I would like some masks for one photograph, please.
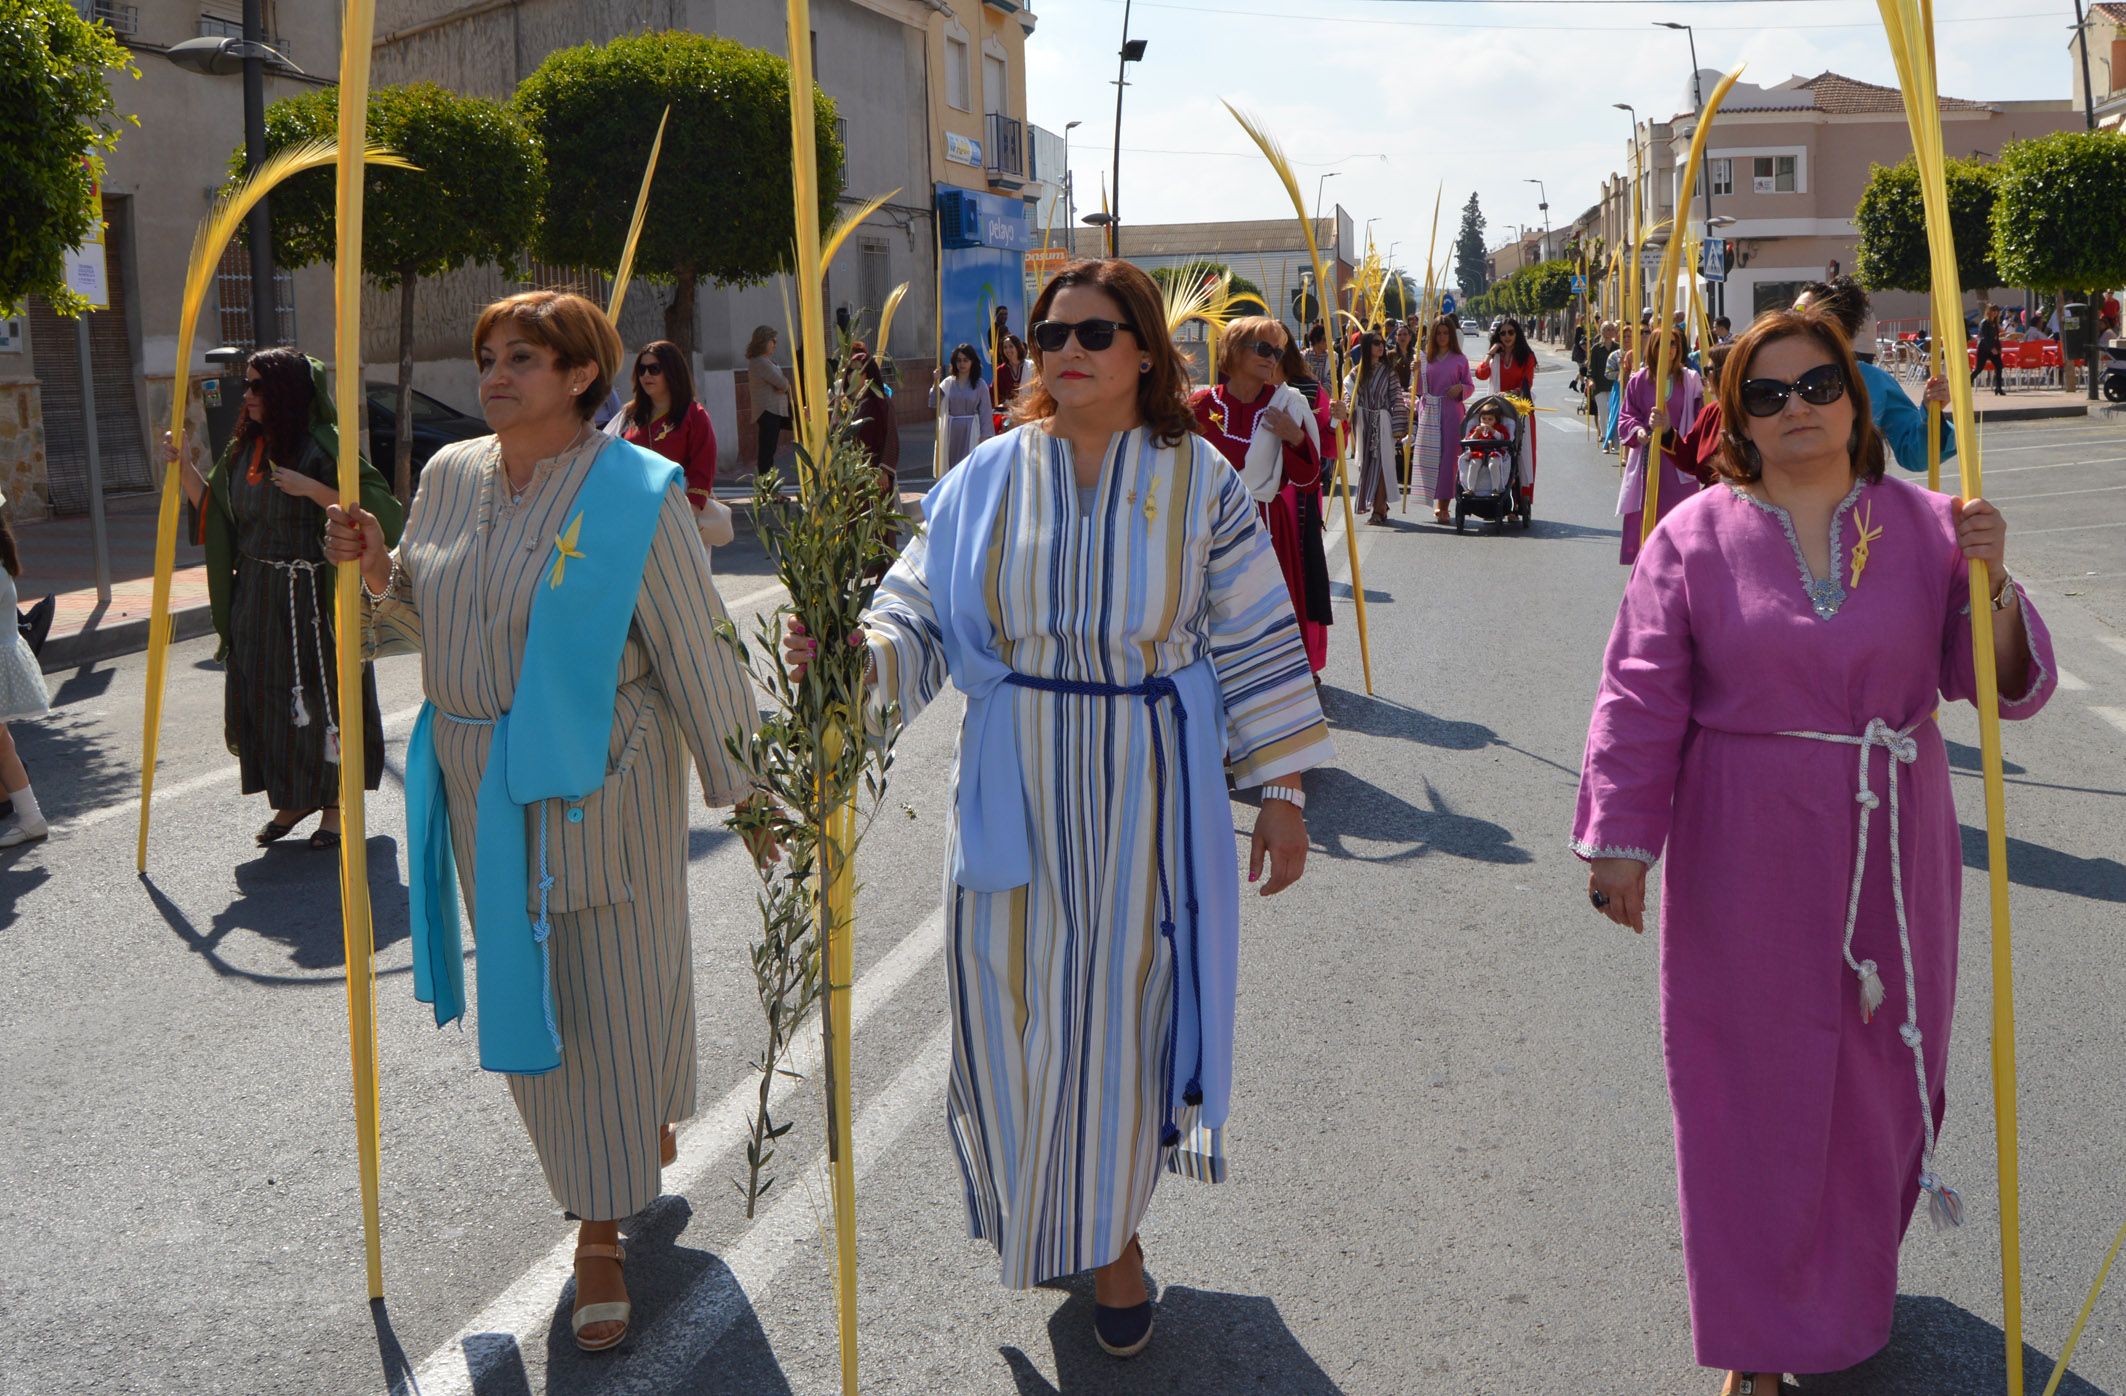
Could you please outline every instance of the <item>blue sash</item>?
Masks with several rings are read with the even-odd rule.
[[[666,493],[680,473],[676,463],[616,439],[600,449],[568,511],[532,604],[513,708],[496,720],[458,717],[425,702],[408,746],[405,781],[415,997],[433,1005],[439,1028],[464,1013],[463,950],[448,806],[433,736],[436,719],[493,726],[493,739],[476,797],[475,890],[477,1025],[481,1065],[491,1071],[538,1075],[559,1067],[560,1047],[548,962],[547,810],[540,809],[535,882],[525,809],[551,799],[584,799],[604,784],[621,655]],[[529,890],[536,890],[540,909],[535,921],[527,910]]]

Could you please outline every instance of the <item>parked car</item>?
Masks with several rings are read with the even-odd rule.
[[[412,395],[412,469],[415,482],[428,459],[444,445],[491,434],[484,419],[461,412],[417,390]],[[366,384],[368,403],[371,459],[389,480],[395,470],[397,431],[396,409],[398,390],[396,384],[372,381]]]

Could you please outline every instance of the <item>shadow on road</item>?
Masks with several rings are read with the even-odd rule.
[[[202,931],[151,875],[140,878],[157,912],[187,947],[202,957],[217,974],[269,986],[315,986],[341,982],[334,976],[264,974],[231,963],[221,951],[230,934],[241,932],[285,946],[293,967],[303,970],[343,970],[345,960],[335,855],[297,843],[264,851],[233,870],[239,894]],[[400,876],[396,840],[379,834],[367,840],[374,946],[381,951],[408,936],[408,896]],[[379,973],[408,973],[404,967]]]
[[[1424,788],[1429,807],[1423,809],[1344,770],[1328,767],[1308,773],[1309,833],[1327,857],[1379,863],[1393,863],[1437,853],[1478,861],[1511,865],[1532,862],[1532,854],[1514,843],[1514,834],[1503,826],[1454,811],[1428,780]],[[1390,847],[1381,852],[1359,852],[1346,844],[1347,838]]]
[[[15,866],[0,861],[0,931],[12,926],[18,914],[18,906],[22,899],[50,880],[52,874],[49,868],[37,865]],[[38,845],[27,845],[32,849]]]
[[[2116,903],[2126,903],[2126,865],[2113,858],[2078,856],[2009,836],[2007,843],[2009,880],[2014,884]],[[1975,871],[1988,869],[1986,830],[1960,825],[1964,866]]]
[[[1269,1298],[1175,1286],[1159,1291],[1155,1333],[1150,1347],[1124,1364],[1099,1349],[1092,1333],[1093,1297],[1090,1274],[1060,1282],[1070,1295],[1049,1320],[1049,1330],[1057,1377],[1051,1385],[1021,1349],[1000,1348],[1020,1396],[1077,1396],[1081,1393],[1275,1391],[1281,1396],[1340,1396],[1341,1390],[1308,1354]]]
[[[1358,692],[1325,686],[1318,695],[1333,732],[1348,732],[1414,741],[1443,750],[1472,751],[1497,746],[1559,771],[1577,782],[1579,771],[1514,745],[1483,724],[1440,717],[1403,704]]]
[[[12,729],[21,757],[40,793],[46,814],[55,818],[70,817],[129,796],[137,801],[140,775],[138,760],[117,758],[108,733],[100,731],[92,714],[62,707],[61,696],[76,681],[89,682],[113,671],[83,671],[60,685],[50,717],[36,722],[15,724]]]
[[[1945,739],[1944,743],[1949,763],[1953,770],[1979,774],[1982,770],[1982,757],[1980,748]],[[2022,775],[2027,773],[2025,768],[2003,758],[2003,775]]]
[[[1532,523],[1529,533],[1534,538],[1592,542],[1615,542],[1621,539],[1621,527],[1601,528],[1544,519],[1539,515]]]
[[[1940,1297],[1898,1296],[1891,1341],[1885,1349],[1870,1360],[1844,1372],[1797,1377],[1797,1389],[1812,1396],[1932,1396],[1950,1391],[1960,1396],[1995,1396],[2006,1391],[2003,1330]],[[2026,1343],[2023,1352],[2026,1391],[2040,1392],[2052,1369],[2054,1360]],[[2058,1388],[2059,1396],[2109,1396],[2102,1388],[2069,1373]]]
[[[649,1334],[663,1322],[694,1322],[699,1340],[686,1345],[687,1366],[631,1362],[634,1336],[610,1353],[584,1354],[576,1348],[570,1320],[576,1297],[572,1280],[562,1287],[547,1336],[546,1396],[631,1390],[697,1393],[701,1396],[789,1396],[792,1391],[748,1297],[723,1259],[707,1251],[676,1244],[692,1218],[692,1207],[684,1198],[659,1197],[625,1229],[626,1275],[633,1305],[632,1334]],[[510,1396],[517,1388],[484,1385],[475,1374],[477,1396]]]
[[[371,1301],[370,1308],[385,1379],[385,1387],[390,1396],[417,1396],[418,1386],[413,1368],[398,1339],[390,1319],[386,1300],[379,1298]]]

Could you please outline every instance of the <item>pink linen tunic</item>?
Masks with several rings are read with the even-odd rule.
[[[1818,1373],[1851,1367],[1886,1345],[1891,1327],[1899,1246],[1917,1198],[1926,1140],[1913,1051],[1901,1037],[1909,1005],[1891,877],[1891,750],[1784,735],[1798,731],[1859,737],[1875,720],[1911,737],[1895,773],[1902,826],[1901,868],[1926,1083],[1939,1127],[1954,994],[1963,856],[1937,706],[1975,694],[1965,562],[1955,542],[1948,498],[1899,481],[1858,482],[1832,519],[1830,579],[1811,579],[1786,513],[1721,483],[1680,502],[1653,532],[1624,591],[1591,720],[1572,844],[1578,855],[1666,859],[1661,888],[1660,1015],[1676,1137],[1682,1228],[1696,1355],[1705,1367]],[[1886,998],[1871,1022],[1863,1022],[1857,980],[1841,949],[1862,817],[1868,846],[1851,955],[1877,963]],[[2032,675],[2024,693],[2002,696],[2004,718],[2031,717],[2055,686],[2050,636],[2024,596]],[[1857,583],[1851,572],[1863,522],[1874,530]],[[1857,800],[1862,752],[1874,806]]]

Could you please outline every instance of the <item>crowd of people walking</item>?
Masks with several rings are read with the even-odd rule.
[[[1534,398],[1542,365],[1521,321],[1503,318],[1473,365],[1457,317],[1385,325],[1342,342],[1256,315],[1219,326],[1215,380],[1194,385],[1150,277],[1124,261],[1066,265],[1032,305],[1025,339],[988,326],[997,362],[963,341],[930,385],[944,471],[857,627],[874,723],[911,724],[952,688],[963,696],[945,888],[953,1033],[946,1130],[972,1234],[994,1246],[1008,1288],[1093,1272],[1095,1341],[1118,1358],[1143,1350],[1155,1326],[1140,1229],[1162,1177],[1226,1178],[1243,885],[1278,894],[1306,870],[1308,773],[1336,755],[1320,696],[1334,625],[1324,505],[1342,467],[1372,524],[1413,491],[1446,523],[1464,449],[1526,433],[1513,488],[1535,490]],[[1643,931],[1652,868],[1662,866],[1661,1006],[1696,1357],[1737,1394],[1859,1362],[1889,1339],[1899,1243],[1918,1202],[1953,1222],[1962,1202],[1940,1170],[1962,860],[1938,707],[1979,691],[1967,611],[1989,606],[2003,716],[2033,717],[2058,681],[2045,624],[2006,568],[2007,523],[1990,503],[1933,494],[1885,468],[1925,469],[1922,408],[1854,352],[1866,295],[1834,278],[1744,328],[1692,345],[1678,325],[1595,326],[1574,345],[1575,389],[1619,461],[1619,560],[1632,567],[1599,673],[1571,837],[1596,913]],[[487,435],[430,458],[409,511],[365,461],[358,506],[336,495],[337,428],[321,365],[287,349],[252,355],[236,434],[204,476],[171,455],[207,556],[230,747],[247,793],[267,797],[266,846],[319,815],[312,848],[338,843],[337,645],[327,568],[359,568],[363,658],[418,652],[424,701],[404,762],[414,992],[442,1025],[467,1010],[462,918],[476,937],[480,1063],[505,1078],[555,1201],[580,1223],[570,1330],[587,1352],[622,1343],[632,1320],[621,1225],[655,1198],[697,1094],[686,794],[726,808],[760,799],[731,750],[754,732],[759,700],[731,645],[709,557],[730,527],[714,498],[719,444],[681,348],[660,339],[632,356],[591,301],[542,290],[490,304],[472,333]],[[898,433],[881,358],[853,340],[835,390],[851,437],[894,492]],[[0,848],[47,829],[4,723],[47,705],[34,664],[0,644],[0,784],[14,805]],[[792,392],[765,326],[746,345],[760,472],[773,472]],[[364,785],[377,789],[385,755],[372,671],[363,667]],[[791,626],[781,656],[795,677],[818,658],[818,639]],[[0,591],[21,568],[13,538],[0,524]]]

